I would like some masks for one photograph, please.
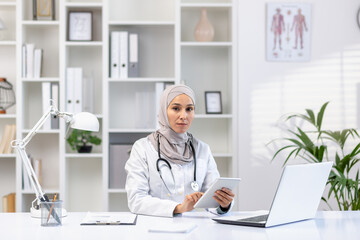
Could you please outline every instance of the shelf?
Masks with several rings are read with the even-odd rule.
[[[22,81],[25,82],[41,82],[39,83],[44,82],[58,82],[61,80],[58,78],[48,78],[44,77],[44,78],[35,79],[34,77],[33,79],[27,78],[23,78]]]
[[[28,26],[57,26],[59,25],[59,21],[42,21],[38,20],[36,21],[30,20],[26,20],[21,22],[23,23],[21,24]]]
[[[206,47],[210,46],[219,47],[231,47],[233,45],[232,42],[181,42],[181,46],[187,47],[185,46],[191,47],[206,46]]]
[[[195,114],[195,119],[230,119],[232,118],[232,114]]]
[[[16,114],[0,114],[0,119],[13,119],[11,118],[15,119],[16,118]]]
[[[0,7],[11,7],[9,6],[13,7],[16,7],[16,2],[9,1],[7,2],[0,2]]]
[[[118,79],[108,78],[108,81],[112,83],[121,83],[138,82],[138,83],[145,82],[175,82],[175,78],[136,78]]]
[[[108,189],[108,192],[111,193],[126,193],[126,190],[124,189]]]
[[[60,133],[60,130],[58,129],[55,129],[51,130],[39,130],[38,129],[37,134],[56,134]],[[25,129],[21,132],[24,134],[26,134],[30,132],[32,130],[30,129]]]
[[[85,3],[79,2],[80,3],[72,2],[67,2],[66,1],[65,6],[71,8],[69,7],[74,8],[102,8],[103,3],[84,2]]]
[[[103,156],[103,154],[101,153],[69,153],[64,155],[66,156],[64,157],[69,158],[102,158]]]
[[[164,26],[171,25],[169,26],[175,25],[175,22],[171,21],[136,21],[108,21],[109,25],[113,26],[120,25],[131,25],[148,26]]]
[[[232,158],[233,156],[233,154],[229,153],[213,153],[213,157],[216,158]]]
[[[45,194],[54,193],[58,193],[60,192],[59,189],[43,189],[43,191]],[[35,192],[31,189],[27,189],[29,190],[21,190],[21,193],[24,194],[35,194]]]
[[[157,129],[109,129],[109,133],[144,133],[148,132],[150,133],[155,131]]]
[[[179,5],[183,8],[230,8],[232,7],[232,3],[182,3]]]
[[[103,46],[103,42],[101,41],[66,41],[65,45],[68,46],[86,46],[84,47],[89,46],[98,46],[102,47]]]
[[[16,154],[14,153],[10,154],[0,154],[0,158],[15,158],[16,156]]]
[[[16,41],[0,41],[0,46],[16,46]]]

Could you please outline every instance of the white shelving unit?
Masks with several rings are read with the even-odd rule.
[[[6,78],[8,82],[12,84],[16,93],[17,88],[16,81],[16,73],[18,69],[16,62],[16,42],[17,38],[16,29],[16,15],[17,7],[15,1],[0,1],[0,18],[5,28],[0,33],[3,37],[0,41],[0,78]],[[0,197],[1,197],[10,193],[16,192],[16,156],[13,152],[12,154],[0,154]],[[0,140],[4,132],[5,126],[9,124],[16,124],[16,105],[7,110],[7,114],[0,114]],[[2,209],[2,201],[0,204],[0,209]]]
[[[26,151],[43,160],[43,187],[48,194],[58,193],[68,211],[128,211],[125,189],[109,188],[109,144],[130,144],[156,130],[156,114],[155,90],[158,83],[185,83],[194,89],[197,99],[196,116],[190,131],[195,136],[210,145],[222,176],[236,176],[237,145],[236,130],[237,117],[236,72],[235,40],[236,33],[235,8],[236,1],[224,0],[56,0],[56,19],[52,21],[32,21],[32,1],[24,0],[0,2],[0,13],[10,11],[14,15],[8,15],[6,22],[13,26],[8,38],[0,42],[0,55],[12,56],[8,59],[0,59],[0,64],[7,66],[5,73],[0,67],[0,74],[4,74],[17,89],[17,108],[10,109],[8,114],[0,117],[0,137],[5,123],[17,123],[17,138],[23,138],[42,115],[41,98],[41,83],[46,82],[58,82],[60,89],[60,110],[65,111],[66,79],[66,67],[82,67],[84,76],[94,78],[94,113],[99,119],[101,128],[98,134],[102,139],[102,146],[95,146],[91,154],[80,154],[72,151],[66,142],[64,121],[60,120],[60,130],[40,130]],[[126,31],[139,34],[139,74],[137,78],[116,79],[110,77],[109,68],[109,57],[110,35],[112,31]],[[8,182],[12,184],[0,184],[0,194],[4,195],[16,190],[17,196],[17,211],[29,211],[30,204],[35,197],[32,190],[22,190],[21,158],[17,158],[15,167],[15,154],[0,155],[0,182]],[[37,46],[43,48],[44,63],[42,76],[38,79],[21,78],[21,46],[27,42],[33,42]],[[93,41],[68,41],[68,11],[91,11],[93,15]],[[215,29],[215,39],[211,42],[196,42],[192,33],[199,19],[201,8],[207,8],[209,18]],[[204,91],[221,90],[223,105],[223,114],[205,114]],[[136,97],[138,93],[152,96],[146,106],[136,103]],[[143,107],[149,108],[146,124],[136,122],[137,118],[144,116]]]

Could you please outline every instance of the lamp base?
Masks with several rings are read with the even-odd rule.
[[[30,208],[30,213],[31,217],[36,218],[41,218],[41,209],[36,209],[33,207]],[[62,217],[66,217],[67,216],[67,212],[66,209],[62,208]]]

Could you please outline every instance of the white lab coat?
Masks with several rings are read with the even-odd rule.
[[[189,184],[194,180],[194,166],[193,161],[184,165],[175,164],[170,162],[175,180],[175,187],[168,167],[164,167],[164,162],[160,160],[159,164],[161,168],[163,178],[168,187],[173,193],[170,194],[160,177],[156,164],[158,157],[158,153],[147,137],[136,141],[132,148],[130,157],[125,165],[125,169],[127,173],[126,188],[128,200],[128,205],[131,212],[138,214],[172,217],[174,209],[178,204],[182,203],[186,195],[194,192]],[[219,175],[216,163],[211,153],[209,146],[203,142],[199,141],[195,151],[197,161],[196,178],[201,192],[205,192]]]

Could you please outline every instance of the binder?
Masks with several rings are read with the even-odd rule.
[[[42,63],[42,49],[35,49],[34,52],[34,78],[39,78],[41,77]]]
[[[159,129],[160,127],[160,126],[157,120],[158,120],[158,116],[160,108],[160,102],[161,96],[163,92],[165,87],[165,83],[163,82],[157,82],[155,85],[155,113],[156,125],[156,129]]]
[[[26,44],[23,44],[22,47],[22,78],[25,78],[27,75],[26,67],[27,65],[26,63],[27,59]]]
[[[120,31],[120,79],[124,79],[128,78],[128,32],[126,31]]]
[[[83,97],[83,111],[93,113],[94,111],[94,90],[93,77],[91,76],[92,77],[83,78],[83,93],[82,91]]]
[[[82,68],[67,68],[66,87],[66,111],[70,112],[71,113],[77,113],[82,112],[83,103],[82,98],[82,90],[83,92],[82,83],[83,79],[82,78]]]
[[[118,31],[115,31],[111,32],[110,54],[110,77],[116,79],[120,77],[120,32]]]
[[[67,68],[66,73],[66,84],[65,88],[66,90],[66,111],[72,113],[74,112],[74,91],[73,87],[74,85],[74,68]]]
[[[51,83],[51,98],[53,101],[54,106],[58,109],[59,109],[59,84],[57,83]],[[59,129],[59,120],[57,116],[55,115],[51,115],[51,129]]]
[[[51,86],[50,82],[43,82],[42,85],[42,96],[43,114],[44,114],[47,112],[50,107],[51,91]],[[51,128],[51,121],[52,120],[48,119],[44,122],[42,129],[45,130],[50,130]]]
[[[83,100],[82,96],[83,86],[83,77],[82,68],[75,68],[74,81],[74,109],[73,113],[78,113],[83,111]]]
[[[125,164],[128,159],[130,156],[130,154],[132,146],[131,144],[112,144],[110,145],[109,162],[109,188],[114,189],[124,189],[125,187],[126,177]]]
[[[5,149],[7,149],[7,143],[11,133],[11,125],[9,125],[7,124],[4,129],[4,132],[3,132],[0,144],[0,154],[1,154],[5,153]]]
[[[10,128],[9,135],[6,141],[7,141],[3,152],[4,154],[8,154],[12,153],[13,149],[11,145],[11,143],[14,139],[15,141],[16,135],[16,126],[17,125],[14,124],[10,125]]]
[[[31,43],[27,43],[29,44],[26,44],[26,78],[34,78],[34,71],[33,73],[34,67],[34,51],[35,45]]]
[[[139,76],[138,71],[138,34],[136,33],[133,33],[129,34],[129,69],[128,74],[129,78],[134,78]]]

